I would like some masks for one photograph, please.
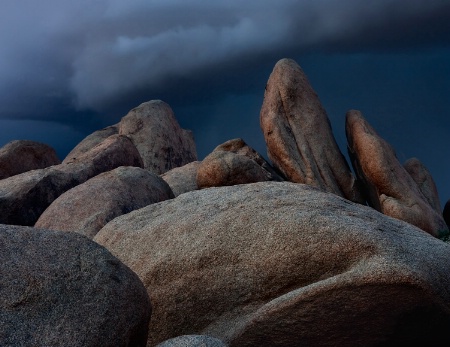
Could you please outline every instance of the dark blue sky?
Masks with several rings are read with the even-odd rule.
[[[267,80],[276,62],[284,57],[296,60],[304,70],[328,113],[338,144],[346,155],[345,111],[358,108],[384,139],[394,147],[401,162],[414,156],[420,159],[431,172],[436,182],[442,203],[450,198],[450,1],[386,0],[367,2],[356,0],[322,0],[308,1],[290,0],[210,1],[192,0],[137,1],[101,0],[97,1],[24,0],[3,2],[0,14],[0,146],[14,139],[34,139],[54,146],[62,160],[72,147],[92,131],[117,122],[132,108],[150,99],[162,99],[171,105],[180,124],[194,131],[200,160],[221,142],[240,136],[262,154],[267,155],[259,125],[259,113]]]

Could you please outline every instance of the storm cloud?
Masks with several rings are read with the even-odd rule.
[[[51,135],[48,142],[56,147],[62,157],[73,145],[92,130],[115,123],[131,108],[151,99],[161,98],[172,106],[181,125],[194,131],[200,156],[204,156],[218,144],[233,137],[242,137],[259,151],[265,153],[258,117],[266,81],[276,60],[286,57],[293,58],[302,66],[327,109],[341,149],[345,152],[343,121],[345,110],[359,108],[387,140],[397,148],[400,157],[418,156],[432,172],[441,190],[449,197],[450,164],[438,169],[442,148],[450,149],[448,112],[450,108],[450,2],[438,0],[382,0],[378,1],[338,0],[268,0],[230,1],[178,0],[135,1],[107,0],[88,1],[46,0],[38,2],[31,0],[3,1],[0,16],[0,123],[1,145],[14,137],[30,136],[33,128],[43,139],[47,123],[53,135],[61,131],[61,138]],[[64,136],[70,141],[62,146]],[[29,128],[20,134],[20,128]]]

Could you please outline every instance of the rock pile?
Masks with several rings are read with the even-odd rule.
[[[180,127],[169,105],[157,99],[134,108],[116,124],[87,135],[60,164],[50,147],[25,141],[14,142],[0,149],[0,224],[0,310],[0,345],[141,346],[338,346],[449,345],[450,303],[450,245],[438,239],[447,234],[450,221],[450,200],[442,213],[438,193],[430,171],[415,157],[400,165],[393,148],[375,132],[359,111],[350,110],[345,118],[348,149],[354,175],[335,141],[327,114],[301,68],[293,60],[283,59],[276,64],[267,84],[260,117],[270,163],[238,137],[221,144],[199,162],[192,133]]]

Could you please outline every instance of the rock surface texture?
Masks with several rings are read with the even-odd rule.
[[[103,173],[69,190],[60,196],[45,210],[36,223],[35,227],[51,230],[72,231],[82,234],[92,239],[99,230],[108,222],[114,218],[150,204],[174,198],[172,191],[166,182],[158,176],[144,169],[136,167],[126,167],[122,166],[111,171]]]
[[[119,134],[128,136],[132,140],[142,157],[144,164],[144,168],[158,175],[168,171],[173,168],[182,166],[190,162],[197,160],[197,156],[195,144],[192,132],[181,128],[175,118],[172,110],[169,105],[159,100],[155,100],[146,102],[133,109],[120,121],[119,130]]]
[[[426,199],[429,204],[439,215],[442,211],[439,197],[436,185],[433,178],[431,174],[425,166],[416,158],[411,158],[405,162],[403,166],[417,184],[419,189]]]
[[[184,335],[167,340],[157,345],[157,347],[228,347],[220,340],[209,336],[201,335]]]
[[[83,155],[66,163],[39,170],[35,170],[11,177],[0,181],[0,223],[8,224],[27,225],[31,226],[35,224],[42,212],[61,194],[74,187],[103,172],[109,171],[120,166],[142,166],[142,161],[138,152],[131,140],[124,136],[112,135]]]
[[[450,227],[450,201],[449,199],[445,205],[443,213],[443,217],[449,229]]]
[[[376,209],[386,215],[405,221],[418,227],[437,237],[441,236],[448,229],[440,213],[435,210],[421,190],[416,182],[398,160],[393,149],[386,141],[382,139],[364,118],[359,111],[353,110],[346,113],[346,129],[349,152],[355,171],[367,190],[366,194],[369,204]],[[416,174],[416,180],[421,181],[420,177]]]
[[[332,133],[331,125],[324,109],[301,68],[295,61],[288,59],[282,59],[275,66],[267,84],[260,116],[260,123],[267,146],[268,156],[272,162],[286,177],[289,181],[308,184],[343,197],[355,202],[364,203],[358,184],[338,146]]]
[[[263,157],[239,138],[228,141],[220,145],[200,163],[197,173],[197,185],[199,189],[213,187],[251,183],[265,181],[281,181],[283,180]]]
[[[84,237],[73,233],[55,232],[25,227],[0,225],[0,346],[71,346],[76,347],[99,346],[146,346],[151,307],[146,290],[139,278],[104,248]]]
[[[450,246],[409,224],[383,215],[369,207],[352,203],[336,195],[323,192],[311,186],[286,182],[262,182],[251,184],[205,189],[183,194],[174,199],[148,206],[112,220],[93,239],[107,248],[133,270],[145,284],[154,309],[150,324],[149,345],[153,346],[170,338],[187,334],[201,334],[215,337],[232,346],[395,346],[416,344],[441,346],[450,344],[448,329],[450,322]]]
[[[45,168],[54,165],[61,164],[54,149],[47,145],[42,143],[26,140],[15,140],[17,141],[12,141],[0,148],[0,180],[25,172],[32,170]]]
[[[66,157],[62,162],[65,163],[72,161],[77,158],[81,156],[99,144],[107,138],[113,135],[118,134],[118,125],[116,124],[97,131],[89,135],[80,142]]]
[[[165,180],[169,185],[172,190],[175,197],[186,192],[193,191],[198,189],[197,180],[197,171],[201,161],[194,161],[180,167],[174,168],[168,171],[161,175],[161,178]]]

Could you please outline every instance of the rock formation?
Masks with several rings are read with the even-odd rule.
[[[364,203],[357,182],[351,172],[349,167],[334,138],[329,120],[324,109],[302,70],[295,61],[288,59],[282,59],[275,66],[266,86],[263,103],[260,115],[260,123],[267,146],[268,156],[274,165],[286,176],[289,181],[308,184],[343,197],[355,202]]]
[[[139,278],[104,248],[82,236],[74,233],[56,232],[23,227],[0,225],[0,279],[0,346],[70,346],[74,347],[97,346],[146,346],[151,307],[146,290]]]
[[[45,168],[54,165],[61,164],[54,149],[45,144],[33,141],[25,140],[16,140],[8,143],[1,148],[0,149],[0,180],[25,172],[32,170]]]
[[[154,100],[144,103],[133,109],[120,121],[119,128],[119,134],[128,136],[132,140],[139,152],[144,162],[144,168],[158,175],[163,173],[173,168],[182,166],[197,159],[196,149],[192,132],[181,128],[175,118],[172,110],[169,105],[159,100]]]
[[[431,207],[439,214],[440,214],[442,210],[438,193],[437,188],[431,174],[425,166],[416,158],[411,158],[405,162],[403,166],[417,184],[419,189],[424,196]]]
[[[347,113],[346,122],[346,130],[349,152],[355,171],[367,190],[367,198],[370,205],[384,214],[407,222],[420,228],[437,237],[448,229],[441,215],[435,211],[419,188],[416,182],[398,160],[392,147],[382,139],[364,118],[359,111],[352,110]]]
[[[66,157],[62,162],[65,163],[72,161],[90,150],[99,144],[107,138],[112,135],[118,134],[118,126],[117,124],[102,129],[95,132],[89,135],[80,142]]]
[[[186,192],[196,190],[198,189],[197,182],[197,171],[201,161],[193,161],[183,166],[174,168],[168,171],[161,175],[161,178],[165,180],[169,185],[172,190],[175,197]]]
[[[211,187],[251,183],[265,181],[281,181],[283,180],[263,157],[239,138],[228,141],[220,145],[200,163],[197,174],[197,185],[199,189]]]
[[[383,215],[373,209],[321,191],[311,186],[286,182],[261,182],[252,184],[205,189],[186,193],[174,199],[151,205],[116,218],[99,231],[94,240],[104,246],[136,272],[147,288],[154,309],[150,324],[149,347],[167,339],[186,334],[202,334],[218,338],[231,346],[310,346],[441,345],[450,343],[448,328],[450,321],[450,246],[409,224]]]
[[[167,183],[158,176],[138,167],[122,166],[111,171],[103,173],[69,190],[60,196],[45,210],[36,223],[35,227],[51,230],[72,231],[82,234],[92,239],[98,231],[108,222],[114,218],[150,204],[166,200],[175,197]]]
[[[105,171],[109,171],[120,166],[142,166],[142,161],[138,152],[131,140],[124,136],[112,135],[90,150],[77,158],[62,164],[43,169],[23,173],[0,181],[0,224],[34,225],[41,214],[56,198],[66,191]]]

